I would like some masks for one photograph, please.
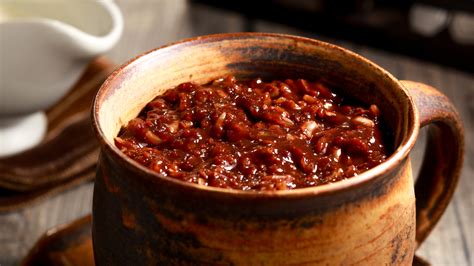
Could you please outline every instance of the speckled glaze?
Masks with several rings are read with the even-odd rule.
[[[258,265],[315,264],[328,265],[350,264],[371,265],[411,265],[416,248],[423,241],[442,214],[451,197],[457,182],[463,154],[463,131],[458,115],[447,98],[428,86],[408,81],[399,81],[386,71],[364,58],[340,47],[310,39],[295,36],[257,33],[242,33],[205,36],[187,40],[160,48],[140,56],[115,71],[104,84],[96,97],[93,110],[94,127],[101,146],[101,153],[95,186],[93,208],[93,240],[96,265]],[[136,116],[145,104],[168,88],[189,81],[203,83],[228,74],[235,75],[239,78],[262,77],[266,79],[303,78],[312,80],[321,78],[335,86],[350,89],[342,92],[368,103],[376,103],[381,109],[388,127],[393,133],[393,153],[386,162],[356,177],[331,184],[289,191],[265,192],[245,192],[196,185],[160,176],[123,155],[113,144],[113,139],[124,124]],[[434,121],[437,126],[433,128],[430,140],[433,157],[427,160],[415,189],[409,158],[409,153],[417,137],[420,125],[426,125]]]

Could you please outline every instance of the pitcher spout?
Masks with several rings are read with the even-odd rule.
[[[105,0],[100,1],[94,0],[83,1],[83,0],[77,3],[88,9],[87,14],[96,13],[92,16],[89,16],[78,20],[78,27],[74,27],[68,24],[58,25],[63,32],[70,38],[70,47],[75,48],[78,56],[82,55],[85,57],[96,56],[110,50],[117,42],[120,39],[123,28],[123,18],[119,9],[114,2]],[[73,1],[68,1],[68,3],[75,2]]]
[[[0,0],[0,59],[0,112],[0,116],[23,115],[47,108],[60,99],[77,80],[88,62],[93,58],[112,48],[120,38],[123,27],[123,19],[120,11],[113,1],[107,0],[57,0],[53,1],[33,0]]]
[[[36,39],[31,44],[37,43],[42,36],[45,41],[51,42],[52,46],[65,48],[69,49],[70,55],[79,58],[95,56],[105,52],[113,47],[120,38],[123,28],[123,19],[120,11],[113,1],[105,0],[64,0],[50,1],[28,0],[4,0],[0,5],[0,25],[7,24],[21,34],[21,31],[31,31],[30,27],[34,28],[38,33],[41,32],[46,35],[35,35]],[[1,27],[3,31],[7,27]]]

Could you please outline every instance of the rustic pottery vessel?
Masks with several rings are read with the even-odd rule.
[[[457,112],[448,99],[432,87],[411,81],[399,81],[389,73],[363,57],[335,45],[296,36],[258,33],[216,35],[194,38],[159,48],[136,58],[115,71],[103,85],[96,97],[93,110],[94,126],[102,149],[95,186],[93,208],[93,240],[96,264],[101,265],[168,265],[172,264],[207,265],[257,265],[312,264],[411,265],[415,251],[436,224],[451,199],[458,179],[463,157],[463,129]],[[287,191],[265,192],[246,192],[201,186],[160,176],[123,155],[114,145],[114,138],[125,123],[136,116],[144,105],[166,89],[187,81],[202,83],[231,73],[240,78],[262,77],[266,79],[299,78],[321,79],[345,89],[343,93],[380,107],[388,127],[393,133],[393,153],[386,162],[354,178],[316,187]],[[415,184],[410,164],[409,153],[417,138],[420,127],[430,124],[428,151],[420,176]]]

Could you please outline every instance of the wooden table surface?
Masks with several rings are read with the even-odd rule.
[[[466,132],[466,157],[461,179],[453,200],[438,225],[417,253],[435,265],[473,265],[472,256],[473,251],[474,191],[474,76],[441,66],[419,61],[358,45],[328,39],[309,33],[261,21],[255,21],[255,31],[288,33],[312,37],[335,43],[352,50],[370,59],[388,70],[400,79],[407,79],[424,82],[438,88],[450,97],[460,112],[465,124]],[[182,38],[213,33],[243,31],[246,23],[241,16],[200,5],[190,4],[184,0],[116,0],[124,15],[125,25],[123,36],[119,43],[107,56],[119,64],[145,51]],[[88,183],[19,211],[0,214],[0,266],[17,265],[21,259],[40,235],[53,226],[71,221],[90,212],[92,199],[92,184]],[[412,153],[412,159],[415,170],[419,167],[424,148],[425,130],[424,128]]]

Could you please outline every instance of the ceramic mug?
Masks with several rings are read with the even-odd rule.
[[[114,72],[103,85],[96,97],[93,109],[94,126],[101,149],[93,202],[93,241],[96,264],[101,265],[152,265],[156,264],[225,265],[320,264],[411,265],[415,251],[431,231],[449,203],[458,180],[463,157],[463,128],[458,114],[449,100],[434,88],[415,82],[398,80],[385,70],[359,55],[334,45],[306,38],[286,35],[255,33],[242,33],[205,36],[178,42],[149,52],[127,63]],[[169,88],[188,81],[203,83],[229,74],[242,78],[261,77],[265,79],[303,78],[311,80],[323,79],[328,83],[344,89],[344,93],[369,104],[374,102],[381,110],[388,130],[392,132],[393,154],[383,163],[356,177],[320,186],[287,191],[257,192],[239,191],[197,185],[162,176],[140,165],[123,154],[114,145],[114,139],[123,125],[136,116],[146,103]],[[412,175],[409,154],[418,136],[419,128],[430,124],[428,150],[420,175],[415,183]]]

